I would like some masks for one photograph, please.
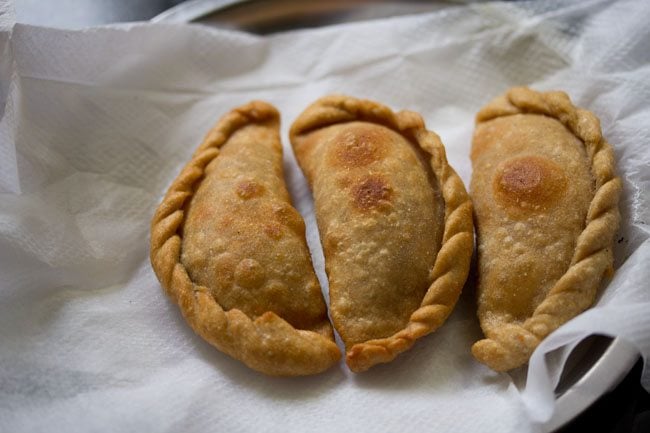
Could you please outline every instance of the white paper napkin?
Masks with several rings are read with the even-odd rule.
[[[437,13],[336,26],[261,37],[197,26],[140,23],[70,32],[15,24],[9,3],[0,3],[0,431],[23,432],[259,431],[282,432],[365,431],[508,432],[539,431],[553,414],[553,388],[561,370],[545,364],[545,354],[561,346],[571,346],[592,333],[620,336],[634,345],[646,359],[650,356],[650,230],[650,48],[650,8],[643,2],[545,1],[454,6]],[[467,183],[470,178],[469,148],[475,112],[486,102],[514,85],[527,85],[540,90],[565,89],[576,103],[598,113],[606,137],[613,144],[624,189],[621,206],[623,223],[615,248],[617,272],[594,308],[576,318],[545,340],[531,359],[528,385],[519,391],[509,375],[495,373],[474,361],[468,348],[481,337],[470,286],[446,325],[391,363],[354,376],[342,365],[316,377],[284,379],[264,377],[217,351],[191,332],[176,307],[164,296],[147,260],[149,220],[166,187],[215,121],[232,108],[254,99],[268,100],[282,110],[286,175],[296,205],[306,218],[314,262],[324,284],[323,263],[309,192],[288,146],[287,130],[294,118],[315,98],[334,92],[378,100],[394,108],[418,110],[446,144],[449,160]],[[650,390],[650,371],[646,367],[642,383]]]

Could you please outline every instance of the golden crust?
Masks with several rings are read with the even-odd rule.
[[[477,125],[472,148],[473,173],[471,190],[476,212],[479,259],[479,318],[486,338],[473,344],[472,352],[476,359],[497,371],[505,371],[524,365],[543,338],[592,304],[601,280],[612,271],[612,242],[620,220],[618,205],[622,182],[615,174],[613,150],[602,136],[598,119],[588,111],[575,107],[564,92],[538,92],[525,88],[514,88],[481,109],[476,118]]]
[[[256,370],[267,374],[288,376],[314,374],[326,370],[340,359],[340,351],[333,341],[332,330],[304,238],[304,223],[291,204],[282,177],[282,152],[279,140],[279,114],[270,104],[254,101],[227,114],[213,128],[169,189],[152,220],[150,257],[153,268],[166,293],[177,303],[190,326],[212,345]]]
[[[322,98],[307,109],[292,125],[290,137],[296,156],[312,187],[330,287],[331,313],[334,324],[348,348],[346,362],[352,371],[361,372],[376,364],[388,362],[411,347],[417,339],[436,330],[449,316],[466,280],[473,248],[473,228],[471,203],[461,180],[447,162],[444,147],[437,134],[426,130],[421,115],[406,111],[395,114],[389,108],[371,101],[334,95]]]

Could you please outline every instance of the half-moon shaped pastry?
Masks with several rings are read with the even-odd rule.
[[[170,297],[177,303],[190,326],[209,343],[255,370],[271,375],[306,375],[321,372],[340,360],[340,352],[333,340],[333,334],[319,284],[314,272],[305,239],[305,227],[301,216],[291,205],[283,178],[278,112],[268,104],[255,101],[234,110],[222,118],[210,132],[170,188],[155,214],[151,226],[151,261],[156,275]]]
[[[475,343],[471,351],[477,359],[497,371],[506,371],[523,365],[543,338],[564,323],[590,306],[604,277],[612,272],[612,242],[619,223],[618,201],[621,188],[621,181],[615,174],[613,150],[602,136],[599,121],[592,113],[575,107],[564,92],[539,93],[526,88],[513,88],[483,108],[477,115],[471,155],[473,166],[471,189],[478,235],[478,316],[486,338]]]
[[[406,111],[396,114],[386,107],[375,102],[343,96],[328,96],[317,101],[298,117],[290,130],[290,139],[298,161],[312,189],[328,279],[332,320],[347,349],[346,362],[353,372],[363,371],[378,363],[388,362],[412,346],[415,340],[437,329],[451,313],[467,277],[473,246],[473,229],[471,203],[461,180],[447,162],[444,148],[437,134],[426,130],[421,115]]]

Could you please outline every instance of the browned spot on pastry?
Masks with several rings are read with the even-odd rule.
[[[505,161],[498,169],[493,182],[493,186],[497,199],[508,209],[530,211],[539,211],[548,209],[560,200],[567,186],[567,179],[561,168],[551,160],[537,156],[526,156]]]
[[[239,262],[235,269],[234,274],[235,282],[241,287],[249,289],[255,289],[260,287],[264,283],[266,278],[264,269],[257,261],[251,258],[247,258]]]
[[[363,180],[351,189],[354,204],[360,209],[367,210],[378,207],[382,204],[386,204],[390,201],[391,190],[383,179],[378,176],[372,176]]]
[[[385,152],[385,142],[390,139],[387,133],[382,127],[375,125],[356,124],[347,128],[335,137],[329,159],[332,165],[345,167],[347,168],[362,167],[367,165],[382,158]]]
[[[216,229],[222,232],[225,232],[232,228],[234,223],[235,223],[235,219],[230,215],[218,216],[215,220],[204,218],[196,220],[204,224],[209,224],[213,223]]]
[[[291,230],[299,234],[304,233],[305,227],[304,222],[301,216],[294,208],[289,205],[283,204],[277,204],[279,205],[274,205],[272,209],[273,213],[277,218],[280,223],[285,225]]]
[[[260,196],[264,190],[263,186],[253,181],[246,180],[239,183],[236,188],[236,192],[238,196],[246,200],[255,197]]]
[[[334,232],[329,232],[324,235],[323,241],[323,245],[324,249],[330,252],[331,254],[337,251],[341,242],[341,237]]]
[[[271,222],[264,225],[264,231],[270,238],[275,239],[279,239],[282,235],[282,229],[280,225],[274,222]]]

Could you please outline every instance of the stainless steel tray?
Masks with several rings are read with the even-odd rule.
[[[232,28],[259,34],[268,34],[286,30],[311,27],[315,27],[344,22],[349,22],[434,11],[470,1],[434,1],[412,0],[399,1],[375,0],[339,0],[317,1],[283,0],[190,0],[168,10],[153,18],[152,21],[177,22],[195,22],[227,28]]]
[[[333,0],[325,2],[314,2],[295,0],[191,0],[170,9],[153,18],[154,22],[195,22],[209,25],[246,31],[260,35],[301,28],[316,27],[345,22],[349,22],[434,11],[472,1],[424,1],[410,0],[406,1],[368,0]],[[601,396],[586,392],[597,384],[600,389],[610,390],[615,388],[628,373],[640,356],[632,345],[620,339],[613,339],[603,336],[592,336],[579,344],[570,356],[555,391],[557,406],[555,414],[545,428],[550,431],[558,429],[583,412]]]

